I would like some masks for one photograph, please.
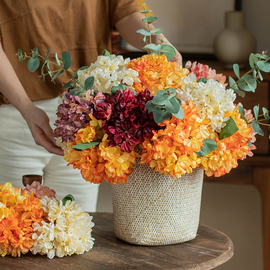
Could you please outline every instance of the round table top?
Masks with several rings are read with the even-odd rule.
[[[81,255],[74,255],[61,258],[48,259],[46,256],[27,254],[23,255],[19,258],[14,258],[7,256],[0,259],[1,269],[39,270],[49,270],[47,269],[65,270],[76,269],[81,270],[88,269],[101,270],[112,269],[118,270],[141,269],[159,270],[170,269],[212,269],[228,261],[233,255],[233,244],[229,237],[215,229],[205,226],[199,226],[198,234],[195,239],[185,243],[163,246],[140,246],[129,244],[120,240],[115,237],[113,229],[113,213],[92,213],[94,225],[92,235],[95,239],[93,249]]]

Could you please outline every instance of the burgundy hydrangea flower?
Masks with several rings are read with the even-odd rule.
[[[136,145],[143,141],[145,137],[150,138],[152,137],[152,131],[159,129],[153,118],[152,113],[148,114],[145,105],[147,102],[153,98],[148,89],[147,89],[136,97],[131,89],[128,88],[124,90],[118,89],[114,95],[107,96],[105,102],[108,105],[102,104],[96,105],[96,111],[94,115],[99,113],[103,115],[103,127],[108,135],[109,142],[108,145],[113,146],[119,145],[123,151],[130,152],[132,151],[134,145]]]
[[[81,128],[85,126],[85,125],[89,120],[88,116],[93,110],[88,103],[84,100],[82,100],[77,96],[70,95],[67,91],[63,95],[63,102],[58,107],[57,111],[58,121],[57,119],[54,125],[58,127],[54,130],[54,137],[62,137],[62,142],[67,142],[74,141],[76,132]]]

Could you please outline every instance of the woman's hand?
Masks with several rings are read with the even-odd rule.
[[[62,149],[60,147],[56,146],[52,128],[51,128],[49,123],[49,119],[46,113],[42,110],[37,107],[32,103],[32,105],[27,108],[27,112],[23,115],[28,125],[36,144],[41,146],[51,153],[53,153],[59,155],[63,155],[64,153]]]

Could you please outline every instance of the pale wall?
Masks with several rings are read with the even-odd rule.
[[[207,225],[211,226],[224,232],[233,240],[235,248],[235,256],[229,261],[216,269],[223,270],[262,270],[262,234],[261,211],[261,204],[259,194],[255,188],[251,186],[205,183],[203,190],[201,217],[201,223]],[[243,2],[243,7],[247,17],[246,22],[247,27],[255,36],[257,40],[257,51],[270,50],[270,18],[269,14],[270,6],[270,1],[262,0],[248,0]],[[111,188],[109,184],[103,183],[100,187],[100,194],[98,204],[98,211],[112,211],[111,194]],[[158,9],[158,5],[154,7],[153,10]],[[177,5],[177,0],[174,1]]]

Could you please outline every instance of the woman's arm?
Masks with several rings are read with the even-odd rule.
[[[1,43],[0,45],[0,91],[9,101],[22,115],[26,121],[29,127],[36,144],[44,147],[48,151],[59,155],[63,155],[63,151],[58,147],[54,143],[53,131],[49,124],[49,119],[45,112],[34,105],[27,95],[14,70],[11,64],[3,50]]]
[[[115,26],[117,30],[125,41],[129,43],[133,46],[141,50],[144,46],[142,39],[142,35],[135,32],[138,30],[144,27],[145,27],[146,30],[146,25],[144,26],[141,22],[143,18],[145,18],[143,14],[139,12],[135,12],[122,19],[118,22],[117,22]],[[172,45],[166,38],[162,33],[158,35],[150,37],[152,38],[152,43],[158,44],[161,43],[159,39],[163,40],[166,43],[172,46]],[[181,65],[182,65],[182,57],[180,53],[175,49],[176,51],[176,56],[170,61],[174,61]],[[154,29],[154,27],[151,23],[149,28]]]

